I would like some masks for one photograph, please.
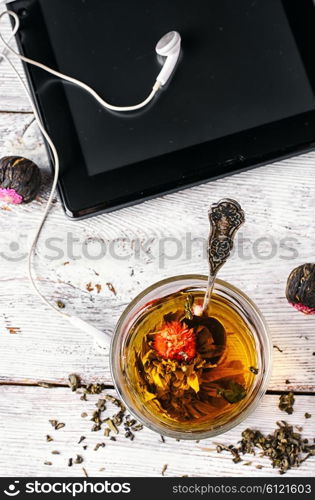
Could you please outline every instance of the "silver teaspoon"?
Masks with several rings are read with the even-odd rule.
[[[208,310],[213,290],[215,279],[218,272],[225,263],[229,257],[233,248],[235,234],[240,227],[245,221],[245,214],[238,202],[229,198],[220,200],[217,204],[213,204],[209,210],[210,232],[208,247],[209,273],[207,288],[203,303],[202,312],[204,313]]]

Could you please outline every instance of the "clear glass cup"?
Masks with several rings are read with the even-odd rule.
[[[149,410],[129,380],[126,351],[126,346],[130,340],[130,331],[137,320],[143,313],[151,302],[181,291],[205,292],[207,284],[207,277],[202,275],[183,275],[169,278],[152,285],[137,296],[124,311],[117,325],[112,339],[111,352],[111,367],[113,380],[117,391],[133,416],[144,425],[160,434],[178,439],[193,439],[197,440],[215,436],[228,431],[243,421],[257,406],[266,391],[271,373],[272,359],[272,346],[268,327],[264,318],[254,303],[241,291],[232,285],[221,280],[216,280],[212,299],[223,303],[244,322],[254,342],[259,370],[252,383],[246,397],[238,407],[237,414],[232,412],[229,421],[211,421],[201,426],[193,426],[184,430],[180,424],[163,421]]]

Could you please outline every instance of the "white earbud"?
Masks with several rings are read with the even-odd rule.
[[[6,15],[10,17],[13,21],[13,34],[7,42],[0,33],[0,39],[6,48],[0,52],[0,62],[2,57],[9,64],[19,80],[29,100],[37,123],[52,153],[54,164],[54,174],[52,186],[44,213],[34,237],[29,253],[28,266],[29,277],[32,285],[35,291],[44,303],[67,319],[72,325],[85,332],[93,336],[98,346],[104,347],[109,345],[110,341],[110,336],[82,320],[63,311],[57,309],[40,291],[33,275],[32,258],[35,252],[36,246],[51,206],[54,194],[56,190],[59,173],[59,156],[57,150],[42,121],[28,89],[24,81],[13,63],[6,53],[7,51],[26,63],[37,67],[57,77],[74,84],[77,85],[94,97],[103,107],[114,111],[125,112],[134,111],[142,108],[149,104],[161,87],[166,84],[173,72],[179,58],[181,45],[181,38],[178,32],[174,31],[166,34],[158,43],[156,47],[157,54],[167,58],[162,69],[155,82],[151,92],[147,98],[140,103],[130,106],[117,106],[108,103],[90,87],[86,84],[72,77],[59,72],[35,60],[28,58],[17,52],[9,45],[10,40],[19,31],[20,21],[18,15],[14,12],[9,10],[0,13],[0,20]]]
[[[167,83],[173,72],[179,59],[181,47],[181,38],[180,34],[176,31],[171,31],[162,37],[159,41],[156,46],[156,50],[157,54],[163,57],[166,57],[166,60],[161,71],[157,77],[157,81],[163,86]]]

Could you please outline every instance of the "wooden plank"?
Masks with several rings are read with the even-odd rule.
[[[146,429],[137,433],[135,439],[132,443],[119,433],[116,443],[104,438],[101,432],[90,432],[91,424],[89,417],[81,418],[81,412],[92,413],[97,396],[88,396],[88,402],[80,401],[79,396],[68,389],[46,389],[30,387],[1,387],[0,389],[0,447],[3,452],[0,456],[0,475],[5,476],[83,476],[82,466],[85,467],[90,476],[160,476],[164,465],[169,464],[165,476],[231,476],[274,476],[279,474],[271,468],[267,459],[249,456],[243,459],[253,461],[252,466],[232,463],[230,454],[222,453],[217,455],[214,443],[236,444],[243,430],[248,427],[257,428],[265,433],[272,432],[276,427],[275,422],[281,419],[303,426],[303,436],[310,438],[314,437],[315,398],[302,396],[296,398],[294,415],[289,416],[278,409],[278,396],[266,396],[253,415],[233,430],[221,436],[199,442],[180,442],[167,438],[164,445],[158,435]],[[286,475],[291,477],[314,476],[314,458],[305,462],[301,468],[292,470]],[[84,459],[83,465],[74,465],[71,469],[67,466],[68,458],[81,454]],[[66,424],[65,428],[55,432],[47,420],[56,419]],[[106,447],[94,452],[95,445],[100,442],[106,442]],[[305,410],[313,414],[313,418],[306,420],[304,416]],[[48,433],[55,441],[47,443],[45,438]],[[87,438],[81,445],[77,444],[81,435]],[[51,455],[52,450],[60,451],[60,455]],[[45,461],[53,462],[52,466],[43,465]],[[83,450],[82,445],[88,445],[88,450]],[[263,469],[257,469],[255,465],[262,465]],[[109,408],[109,416],[115,411]],[[212,449],[206,452],[204,448]]]
[[[219,275],[242,289],[256,302],[268,321],[274,344],[279,346],[283,353],[275,349],[274,369],[270,389],[287,390],[285,380],[289,378],[291,383],[289,387],[297,391],[313,391],[314,387],[315,318],[304,316],[288,306],[284,294],[286,279],[292,268],[305,262],[314,260],[314,167],[315,153],[305,155],[211,182],[116,212],[73,223],[65,217],[59,203],[55,203],[44,230],[36,261],[36,269],[42,291],[52,301],[63,299],[68,310],[88,321],[97,327],[112,332],[121,313],[130,300],[144,288],[156,281],[172,275],[208,272],[204,252],[208,231],[207,211],[209,204],[223,197],[235,197],[241,202],[247,214],[247,222],[241,231],[233,257]],[[40,303],[28,285],[26,259],[14,260],[27,252],[30,239],[43,213],[48,185],[46,153],[36,126],[32,122],[31,114],[0,113],[0,155],[21,154],[33,159],[44,171],[44,184],[38,200],[29,205],[11,207],[1,205],[0,274],[0,346],[2,357],[0,380],[8,382],[47,380],[63,383],[68,372],[77,371],[87,380],[101,380],[110,383],[107,357],[95,350],[90,338],[75,329]],[[56,253],[46,249],[49,238],[57,237],[62,239],[57,244],[64,253],[52,260]],[[70,255],[70,245],[66,242],[71,236],[80,240],[73,245],[77,260]],[[94,259],[100,252],[100,239],[106,245],[107,253],[105,257]],[[98,294],[96,289],[88,293],[86,284],[102,284],[102,291]],[[112,283],[117,291],[116,297],[108,288],[107,283]],[[17,335],[9,334],[9,327],[19,328]],[[82,253],[88,249],[90,257]]]
[[[281,349],[274,349],[274,368],[269,389],[313,392],[315,387],[314,362],[315,342],[313,317],[306,317],[289,308],[284,297],[285,281],[290,270],[297,265],[314,259],[314,153],[312,153],[212,182],[147,202],[141,205],[73,224],[65,218],[58,201],[54,205],[39,248],[36,265],[38,280],[44,293],[52,301],[63,299],[67,309],[101,329],[112,332],[121,313],[130,300],[145,287],[158,280],[175,274],[207,272],[204,250],[208,229],[206,213],[208,205],[222,197],[236,197],[247,212],[247,223],[242,230],[233,260],[222,270],[221,276],[242,289],[257,303],[267,319],[275,345]],[[19,154],[32,158],[43,170],[43,188],[37,200],[31,205],[15,207],[0,206],[0,384],[33,384],[43,380],[65,385],[68,373],[77,371],[85,382],[100,381],[111,384],[107,353],[96,351],[90,338],[74,329],[40,303],[31,291],[26,275],[26,260],[20,257],[27,251],[29,242],[43,211],[49,185],[48,163],[45,149],[30,111],[30,107],[17,81],[5,62],[0,64],[0,112],[0,155]],[[96,398],[92,397],[85,403],[67,389],[61,388],[48,389],[2,385],[0,389],[0,449],[5,450],[0,457],[0,475],[82,476],[82,466],[67,467],[68,458],[78,453],[84,455],[84,466],[91,476],[159,476],[164,464],[169,464],[165,475],[220,476],[271,476],[276,474],[265,460],[255,458],[252,466],[234,465],[225,454],[216,455],[212,439],[200,443],[178,442],[168,439],[163,445],[157,435],[147,430],[140,432],[132,444],[120,435],[117,442],[107,442],[104,449],[93,451],[95,444],[103,437],[89,431],[90,423],[79,417],[83,410],[91,412]],[[228,444],[237,442],[244,427],[258,425],[266,433],[274,429],[276,420],[284,418],[292,423],[303,425],[306,437],[314,438],[314,419],[304,420],[304,411],[315,414],[315,399],[310,396],[296,396],[295,414],[288,416],[277,409],[278,396],[265,396],[258,410],[238,428],[215,440]],[[62,240],[57,243],[64,254],[53,260],[46,246],[49,239],[57,235]],[[314,475],[313,460],[303,464],[303,468],[289,472],[294,477]],[[66,421],[66,428],[55,433],[47,422],[50,417]],[[87,255],[87,248],[93,255],[99,251],[100,239],[106,244],[107,255],[98,259]],[[78,239],[74,246],[78,259],[69,255],[69,235]],[[88,448],[85,452],[77,443],[79,437],[87,433]],[[103,285],[100,293],[86,291],[87,283]],[[54,434],[55,442],[47,444],[45,438],[46,433]],[[117,296],[111,292],[106,283],[114,284]],[[61,455],[50,455],[53,449],[61,450]],[[6,21],[5,33],[9,36],[9,26]],[[44,461],[53,461],[53,466],[44,465]],[[264,466],[261,470],[255,468],[256,463]]]
[[[79,373],[86,382],[99,381],[112,384],[109,367],[108,352],[102,353],[95,349],[90,338],[83,333],[72,328],[63,320],[50,311],[43,311],[40,305],[35,308],[33,296],[30,292],[28,282],[15,281],[2,283],[1,288],[5,287],[5,292],[1,291],[0,304],[1,311],[0,344],[1,355],[0,382],[32,383],[42,380],[64,384],[68,373],[74,371]],[[280,318],[276,318],[270,323],[279,329],[277,336],[274,336],[274,341],[283,351],[274,350],[274,358],[273,373],[269,389],[278,390],[314,391],[314,341],[310,327],[308,340],[300,338],[303,326],[303,319],[293,312],[287,317],[291,318],[289,333],[285,328],[281,328]],[[52,291],[51,301],[66,297],[66,302],[84,318],[104,330],[112,331],[123,307],[117,304],[118,298],[96,297],[93,303],[88,296],[79,297],[76,291],[71,288],[69,293],[67,287],[55,284],[60,292]],[[16,330],[16,334],[12,334],[12,328]],[[293,326],[296,330],[293,334]],[[286,384],[288,378],[290,383]]]

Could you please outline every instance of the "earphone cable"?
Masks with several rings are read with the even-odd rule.
[[[43,296],[37,286],[33,273],[32,258],[35,252],[37,243],[52,203],[53,198],[55,194],[59,175],[59,157],[55,145],[43,126],[40,119],[29,92],[21,76],[14,65],[6,54],[2,53],[2,56],[10,66],[16,75],[22,86],[29,100],[37,124],[40,130],[49,146],[53,156],[54,166],[54,173],[53,180],[50,192],[43,215],[41,219],[37,230],[31,244],[28,256],[28,276],[35,291],[42,301],[51,308],[64,316],[68,316],[68,315],[55,307]]]
[[[4,38],[0,31],[0,38],[8,51],[24,62],[42,69],[51,74],[70,83],[77,85],[90,94],[98,102],[104,107],[113,111],[125,112],[138,110],[148,105],[152,100],[161,86],[160,82],[156,81],[148,97],[143,101],[135,105],[129,106],[116,106],[107,102],[93,89],[82,81],[64,74],[49,67],[39,62],[24,56],[14,50]],[[15,23],[14,30],[19,31],[20,22],[19,18],[15,12],[7,10],[0,14],[0,20],[4,15],[8,15],[14,19]]]
[[[38,241],[50,210],[57,186],[59,176],[60,166],[59,156],[53,141],[46,130],[38,113],[29,91],[19,72],[5,52],[8,51],[26,63],[36,66],[53,75],[77,85],[91,94],[101,105],[110,110],[124,112],[136,110],[146,106],[154,97],[161,86],[160,82],[156,82],[149,96],[143,101],[137,105],[120,107],[111,105],[102,99],[91,87],[80,81],[52,69],[38,62],[23,56],[14,50],[9,44],[12,39],[19,30],[20,22],[18,16],[12,11],[7,10],[0,14],[0,22],[4,15],[8,15],[14,19],[15,23],[12,29],[12,34],[7,42],[0,33],[0,37],[5,47],[0,54],[0,63],[2,58],[9,64],[22,86],[28,99],[37,124],[52,153],[53,158],[54,172],[52,185],[45,209],[34,237],[29,250],[28,259],[28,272],[29,278],[35,292],[42,301],[56,312],[69,319],[71,316],[56,307],[42,294],[37,285],[33,272],[33,257],[35,254]]]

